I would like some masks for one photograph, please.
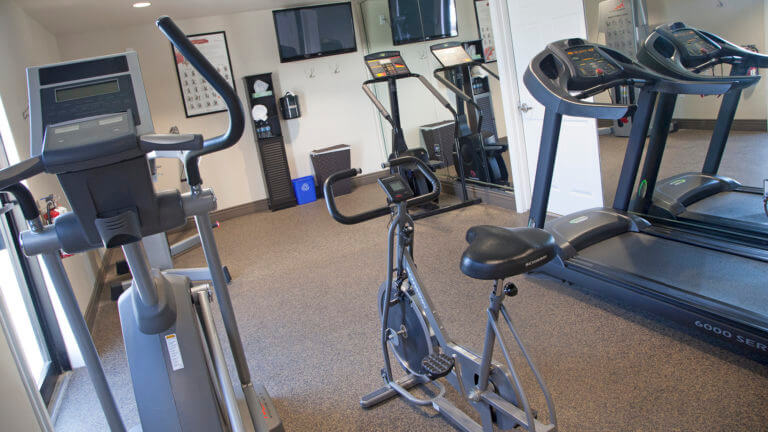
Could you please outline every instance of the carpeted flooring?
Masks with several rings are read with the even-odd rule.
[[[355,226],[341,226],[329,217],[321,201],[273,213],[264,212],[228,221],[215,231],[221,254],[234,279],[230,289],[254,380],[266,383],[288,431],[438,431],[453,430],[441,418],[396,399],[369,411],[359,408],[359,397],[381,386],[377,315],[375,307],[376,291],[385,275],[386,217]],[[669,322],[590,295],[585,289],[549,280],[518,277],[519,295],[505,301],[521,335],[553,395],[561,431],[768,431],[768,368]],[[490,284],[465,278],[458,269],[466,229],[476,224],[525,225],[526,216],[488,205],[477,205],[417,222],[415,255],[431,296],[454,340],[480,351]],[[138,423],[115,304],[105,299],[100,303],[94,337],[127,423],[132,426]],[[101,431],[107,428],[84,370],[74,372],[56,423],[56,431]],[[340,199],[340,207],[352,211],[383,204],[384,197],[375,185],[367,185]],[[534,406],[545,412],[543,397],[536,391],[531,374],[523,373]],[[199,250],[180,256],[177,266],[196,266],[204,263]],[[615,158],[620,144],[603,140],[603,165]],[[604,173],[605,182],[616,181],[609,173]]]

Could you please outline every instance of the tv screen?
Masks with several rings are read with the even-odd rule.
[[[455,0],[389,0],[390,16],[394,45],[398,45],[410,43],[458,36],[456,7]]]
[[[356,41],[352,14],[351,3],[347,2],[300,8],[273,11],[273,15],[277,37],[278,46],[281,62],[286,62],[330,55],[352,52],[356,51]]]

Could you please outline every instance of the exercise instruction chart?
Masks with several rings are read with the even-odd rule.
[[[489,0],[476,0],[474,3],[475,7],[478,29],[482,42],[483,53],[482,53],[484,62],[493,62],[497,60],[492,26],[491,23],[490,7]]]
[[[225,111],[227,108],[222,98],[199,73],[181,54],[176,48],[172,47],[175,59],[176,69],[185,109],[186,116],[191,117]],[[215,68],[234,89],[234,82],[225,33],[224,31],[211,33],[192,35],[187,36],[190,41]]]

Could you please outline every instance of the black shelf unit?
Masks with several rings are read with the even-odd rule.
[[[248,93],[249,112],[257,105],[264,105],[267,109],[267,122],[270,132],[263,132],[264,125],[255,121],[249,116],[258,148],[268,194],[268,208],[273,211],[298,205],[293,189],[289,167],[286,155],[279,114],[279,109],[276,97],[271,72],[243,77],[245,88]],[[265,82],[268,86],[268,90],[260,94],[254,93],[253,84],[259,80]]]

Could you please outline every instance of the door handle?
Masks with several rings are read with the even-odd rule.
[[[529,111],[533,109],[533,107],[528,105],[528,104],[524,102],[518,106],[519,110],[523,112],[523,113],[527,113]]]

